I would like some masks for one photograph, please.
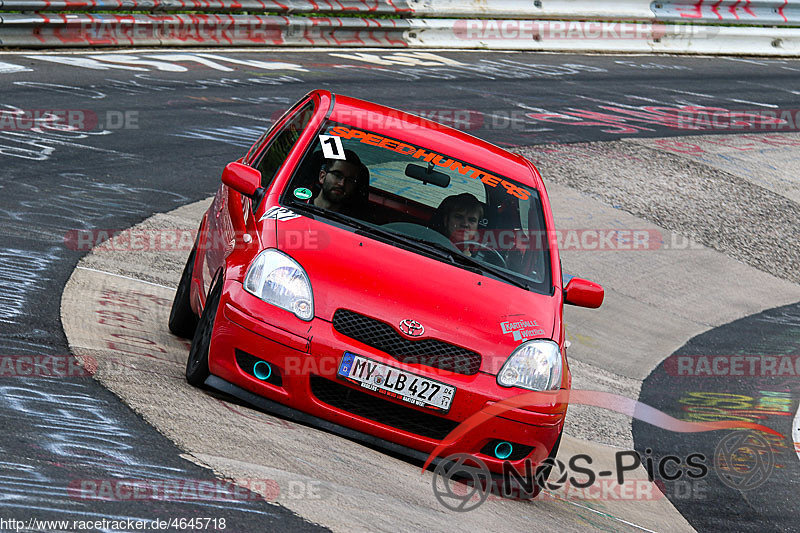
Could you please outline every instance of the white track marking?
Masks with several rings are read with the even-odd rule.
[[[772,104],[767,104],[737,99],[729,98],[726,100],[738,103],[748,104],[765,107],[770,108],[778,108],[779,106]]]
[[[101,99],[106,98],[106,94],[99,91],[73,86],[49,83],[45,82],[17,81],[13,84],[36,89],[42,89],[60,93],[69,94],[73,96],[80,96],[92,99]]]
[[[33,70],[29,68],[19,65],[4,62],[0,61],[0,74],[31,71]]]
[[[77,266],[76,269],[79,269],[93,272],[107,275],[141,283],[173,291],[177,290],[175,288],[152,282],[147,281],[132,277],[123,275],[100,270],[82,266]]]
[[[136,71],[149,72],[147,68],[116,64],[104,63],[88,57],[63,57],[51,55],[40,54],[38,55],[28,55],[27,58],[85,68],[96,70],[105,70],[114,69]]]
[[[561,498],[549,491],[545,491],[555,500],[562,501],[569,504],[592,512],[599,515],[619,522],[648,533],[657,533],[657,532],[638,525],[634,523],[595,509],[571,500]]]
[[[627,94],[623,96],[627,97],[625,98],[640,100],[652,103],[663,105],[673,105],[669,103],[662,101],[636,95],[631,95]]]
[[[800,405],[798,405],[798,410],[793,421],[792,435],[793,437],[794,449],[800,459]]]
[[[275,62],[268,62],[256,60],[246,60],[231,58],[209,53],[200,53],[199,56],[210,59],[216,59],[220,61],[267,70],[292,70],[304,72],[308,72],[308,70],[299,65],[291,63]]]
[[[709,98],[713,99],[718,97],[711,95],[706,94],[674,89],[662,87],[658,87],[657,89],[686,95],[702,97]]]
[[[764,84],[748,81],[738,81],[738,83],[747,85],[751,85],[769,89],[785,92],[795,95],[800,95],[800,91],[797,91],[776,86],[772,85]]]
[[[176,61],[181,62],[190,61],[199,63],[213,69],[225,72],[233,72],[235,69],[222,65],[205,57],[200,57],[200,55],[190,54],[152,54],[145,57],[168,61]]]
[[[769,62],[751,60],[738,58],[725,58],[726,60],[731,61],[741,62],[759,65],[762,66],[768,66]]]
[[[189,69],[180,65],[177,65],[163,61],[141,59],[135,56],[131,56],[123,54],[107,54],[99,55],[100,54],[87,56],[93,59],[110,62],[116,64],[126,64],[130,65],[154,68],[160,71],[173,72],[185,72]]]
[[[270,123],[274,121],[268,118],[262,117],[246,114],[239,113],[227,110],[210,107],[201,107],[200,109],[220,114],[239,117],[257,121]]]

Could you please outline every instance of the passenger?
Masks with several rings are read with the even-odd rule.
[[[478,226],[484,215],[484,208],[482,203],[473,195],[469,193],[463,193],[445,198],[438,207],[431,220],[430,227],[439,232],[456,244],[479,241]],[[457,247],[465,254],[471,256],[476,252],[476,247],[465,244]]]
[[[319,207],[353,216],[359,216],[358,212],[366,201],[368,192],[369,172],[356,153],[350,150],[345,150],[345,160],[326,159],[319,172],[318,181],[319,193],[313,198],[313,204]]]

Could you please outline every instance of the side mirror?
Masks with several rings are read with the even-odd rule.
[[[564,291],[564,299],[565,303],[578,306],[590,308],[597,308],[601,306],[604,298],[604,289],[599,284],[580,278],[572,278],[568,283]]]
[[[222,182],[243,195],[254,199],[261,186],[261,172],[251,167],[238,162],[232,162],[225,166],[222,176]]]

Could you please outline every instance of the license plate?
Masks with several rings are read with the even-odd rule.
[[[358,384],[362,387],[412,404],[430,409],[444,412],[448,411],[456,391],[455,387],[408,372],[346,351],[342,360],[337,373],[339,377]]]

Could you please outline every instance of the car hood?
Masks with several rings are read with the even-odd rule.
[[[331,322],[336,309],[347,309],[386,322],[399,331],[399,323],[406,319],[415,320],[425,327],[423,338],[434,338],[480,352],[483,357],[482,371],[496,374],[514,348],[528,338],[552,338],[556,325],[555,298],[526,290],[356,233],[349,229],[341,228],[303,216],[277,222],[277,247],[297,260],[308,273],[314,295],[315,317]]]

